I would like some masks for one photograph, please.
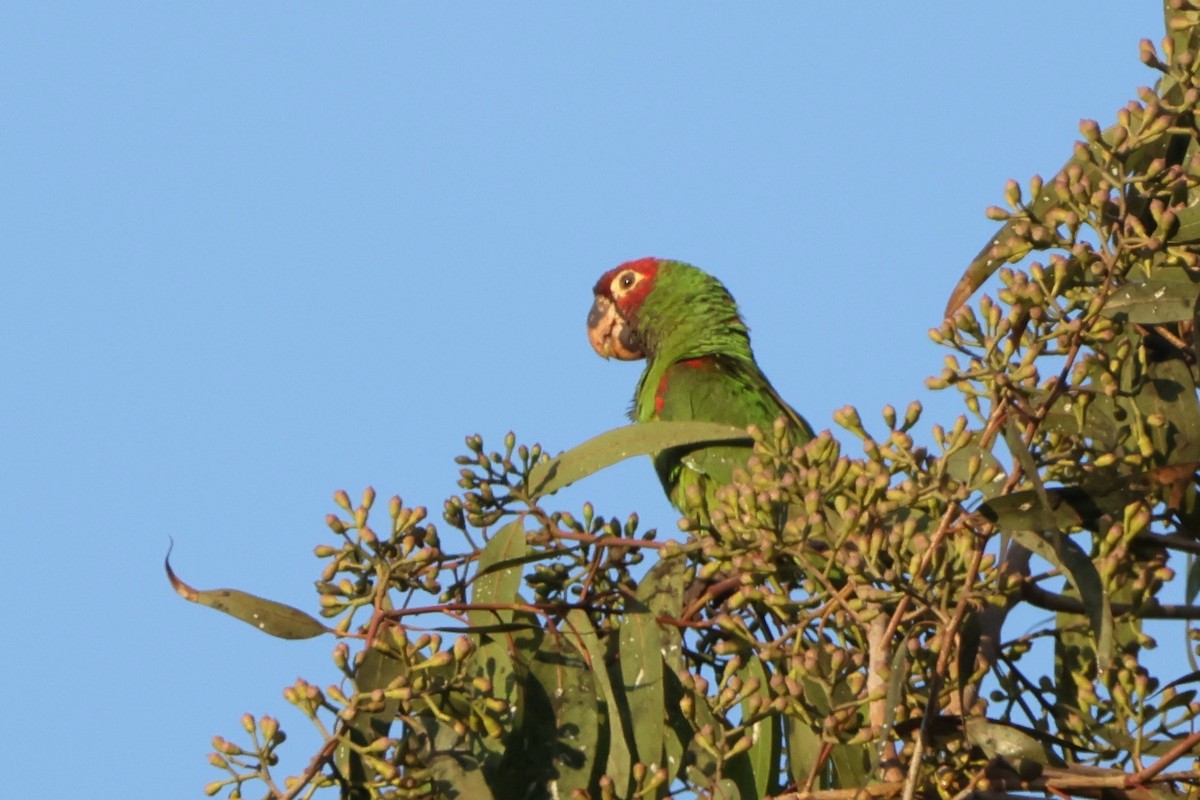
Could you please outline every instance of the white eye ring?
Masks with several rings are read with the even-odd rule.
[[[637,282],[638,276],[634,271],[628,270],[617,276],[615,283],[618,290],[622,291],[626,291],[633,287]]]

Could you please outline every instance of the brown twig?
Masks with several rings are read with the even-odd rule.
[[[1131,786],[1143,784],[1151,780],[1173,763],[1186,754],[1194,750],[1200,743],[1200,730],[1185,738],[1150,766],[1143,769],[1129,778],[1126,785]]]
[[[1142,619],[1168,619],[1185,620],[1200,619],[1200,606],[1186,605],[1164,605],[1155,600],[1151,600],[1139,605],[1111,603],[1113,616],[1135,613]],[[1054,593],[1028,582],[1021,587],[1021,598],[1032,605],[1045,610],[1081,614],[1086,613],[1086,607],[1081,600]]]
[[[334,736],[326,741],[322,747],[309,763],[301,774],[297,777],[296,782],[286,793],[281,796],[279,800],[293,800],[298,797],[301,791],[321,770],[332,758],[340,740],[339,736]]]

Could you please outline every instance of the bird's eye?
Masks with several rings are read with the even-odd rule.
[[[620,288],[627,290],[634,285],[636,278],[635,274],[632,272],[624,272],[619,278],[619,282]]]

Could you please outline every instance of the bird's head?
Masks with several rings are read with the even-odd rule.
[[[638,330],[639,313],[647,296],[654,287],[663,261],[655,258],[644,258],[622,264],[605,273],[594,286],[594,302],[587,318],[589,340],[594,350],[604,358],[614,357],[621,360],[636,360],[646,357],[644,334]]]
[[[605,273],[593,288],[594,302],[588,316],[588,336],[593,349],[602,357],[629,360],[665,356],[671,359],[715,353],[749,356],[748,332],[733,299],[720,281],[699,269],[683,262],[653,258],[644,258],[624,263]]]

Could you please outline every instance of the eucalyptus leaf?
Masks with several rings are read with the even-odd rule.
[[[1105,670],[1113,657],[1114,624],[1111,606],[1100,575],[1092,561],[1079,545],[1065,535],[1017,529],[1008,531],[1016,541],[1061,571],[1078,594],[1085,608],[1096,642],[1096,656],[1099,669]]]
[[[687,560],[682,554],[662,559],[655,564],[638,584],[636,595],[655,617],[678,618],[683,612],[684,598],[689,572]]]
[[[819,734],[803,719],[794,715],[788,715],[785,719],[785,726],[789,777],[794,784],[803,787],[817,768],[817,760],[820,756],[823,745]],[[820,774],[814,784],[817,788],[821,788]]]
[[[1187,561],[1185,584],[1185,599],[1188,604],[1192,604],[1200,593],[1200,560],[1193,555],[1189,555]]]
[[[1019,727],[1001,722],[997,722],[981,717],[972,717],[965,721],[965,730],[968,741],[981,749],[991,758],[1001,757],[1015,765],[1021,762],[1031,762],[1044,765],[1058,761],[1049,755],[1043,743]]]
[[[553,738],[549,744],[552,761],[551,796],[570,797],[576,792],[587,792],[598,775],[597,757],[599,746],[602,711],[594,674],[585,658],[561,635],[547,635],[530,666],[530,676],[540,684],[553,712]]]
[[[718,443],[742,443],[748,446],[753,442],[744,429],[719,423],[694,421],[651,421],[617,428],[593,438],[547,461],[539,463],[531,470],[528,483],[531,495],[537,497],[548,495],[598,471],[633,456],[652,454],[668,448],[686,445]]]
[[[435,788],[434,796],[476,800],[494,800],[493,787],[489,784],[477,759],[464,747],[462,738],[455,730],[453,724],[431,715],[419,715],[408,720],[408,724],[420,737],[421,743],[420,754],[426,764]]]
[[[1151,427],[1150,433],[1156,452],[1169,457],[1172,462],[1189,462],[1200,459],[1200,405],[1190,368],[1178,358],[1153,363],[1147,367],[1147,380],[1142,386],[1135,401],[1144,415],[1158,414],[1165,420],[1166,425]]]
[[[742,735],[750,737],[752,743],[749,749],[733,760],[729,767],[730,776],[738,783],[743,797],[748,796],[758,798],[766,797],[772,793],[774,765],[779,749],[777,720],[774,715],[769,715],[746,728]],[[752,713],[751,700],[756,697],[763,708],[768,707],[771,700],[767,672],[758,656],[749,655],[737,673],[745,686],[756,680],[758,688],[752,692],[746,692],[740,704],[743,720]]]
[[[663,678],[662,646],[658,622],[643,603],[631,599],[618,634],[618,652],[624,693],[632,729],[637,759],[649,767],[657,767],[663,763],[665,696]]]
[[[629,732],[619,711],[622,706],[609,678],[604,656],[604,649],[589,616],[582,609],[571,609],[562,624],[562,630],[567,641],[579,651],[590,669],[605,710],[604,732],[608,743],[605,766],[605,772],[613,781],[618,794],[623,794],[629,785],[632,772],[633,758],[628,744],[631,740]]]
[[[477,563],[475,577],[472,583],[472,602],[478,604],[510,604],[515,603],[522,576],[520,567],[526,560],[527,545],[523,523],[519,518],[504,526],[494,535],[482,552]],[[514,612],[510,609],[480,609],[468,609],[468,619],[472,626],[486,626],[498,623],[511,623]]]
[[[1192,202],[1177,214],[1177,224],[1168,241],[1174,244],[1190,243],[1200,241],[1200,203]]]
[[[362,750],[372,742],[390,735],[391,726],[399,710],[399,700],[384,697],[379,707],[368,713],[362,710],[342,722],[342,735],[333,753],[333,762],[339,773],[351,788],[346,800],[354,800],[370,796],[363,786],[377,777],[375,771],[362,757]],[[355,670],[353,679],[357,692],[366,694],[385,689],[395,680],[407,672],[407,665],[375,645],[365,650]],[[377,634],[383,638],[393,633],[384,625]]]
[[[979,513],[1002,530],[1009,532],[1020,529],[1044,531],[1068,531],[1081,528],[1096,531],[1102,516],[1117,513],[1141,495],[1137,490],[1126,484],[1106,492],[1090,492],[1080,487],[1054,487],[1045,489],[1047,501],[1044,506],[1035,490],[1023,490],[991,499],[980,506]]]
[[[1196,301],[1200,296],[1200,285],[1176,281],[1151,280],[1142,282],[1126,284],[1115,289],[1102,310],[1103,315],[1111,317],[1123,316],[1131,322],[1142,324],[1160,324],[1191,320],[1195,312]]]
[[[267,634],[284,639],[295,640],[312,638],[330,632],[326,626],[308,614],[291,606],[233,589],[197,590],[178,578],[170,566],[169,553],[164,565],[168,579],[176,593],[188,601],[220,611],[244,622]]]

